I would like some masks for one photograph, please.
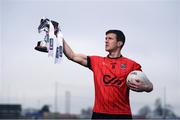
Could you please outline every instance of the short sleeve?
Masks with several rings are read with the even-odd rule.
[[[142,71],[141,66],[141,65],[135,62],[134,62],[133,66],[133,70],[138,70]]]
[[[98,69],[99,63],[101,63],[101,57],[97,56],[88,56],[87,59],[87,66],[90,70],[94,71],[97,67]]]

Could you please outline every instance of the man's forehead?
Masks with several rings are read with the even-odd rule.
[[[116,37],[116,34],[112,33],[109,33],[105,36],[108,37]]]

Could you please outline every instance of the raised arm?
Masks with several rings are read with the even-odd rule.
[[[75,53],[70,47],[64,39],[63,40],[63,51],[65,55],[68,59],[77,63],[83,66],[87,67],[87,56],[82,54]]]

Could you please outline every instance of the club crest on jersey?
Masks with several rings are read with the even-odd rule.
[[[121,69],[125,69],[126,68],[126,64],[121,64],[120,67]]]

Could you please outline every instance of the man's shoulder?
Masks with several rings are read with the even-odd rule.
[[[129,64],[131,66],[133,66],[133,70],[142,70],[141,67],[141,65],[137,62],[136,61],[126,57],[124,57],[124,59],[128,65]]]

